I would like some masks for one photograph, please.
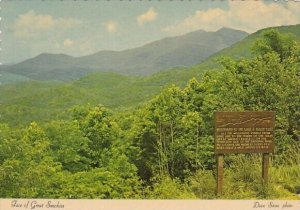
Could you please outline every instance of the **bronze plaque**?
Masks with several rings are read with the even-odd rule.
[[[234,153],[269,153],[273,152],[274,148],[274,132],[275,116],[275,112],[266,111],[264,112],[215,112],[215,154]]]

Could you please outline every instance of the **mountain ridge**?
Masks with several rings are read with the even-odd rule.
[[[75,57],[64,54],[60,54],[42,53],[34,57],[0,70],[15,74],[21,75],[36,80],[58,80],[67,81],[77,79],[91,72],[113,72],[125,75],[138,76],[144,76],[153,74],[162,70],[183,66],[188,67],[200,63],[211,55],[245,38],[248,34],[245,32],[238,30],[226,28],[227,29],[221,29],[215,32],[209,32],[202,30],[194,31],[180,36],[168,37],[146,44],[140,47],[118,51],[101,51],[85,56]],[[55,74],[59,71],[59,75]]]

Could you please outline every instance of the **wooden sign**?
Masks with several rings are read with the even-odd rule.
[[[274,148],[274,134],[275,112],[215,112],[215,154],[234,153],[269,153],[273,152]]]
[[[265,185],[268,181],[269,152],[271,154],[274,150],[274,136],[275,116],[275,112],[267,111],[262,112],[215,112],[215,152],[217,156],[217,193],[220,195],[222,191],[223,164],[224,154],[233,153],[263,153],[262,166],[262,178]]]

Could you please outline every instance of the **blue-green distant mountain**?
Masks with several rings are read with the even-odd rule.
[[[15,74],[3,71],[4,72],[0,72],[0,85],[12,83],[19,82],[27,81],[31,80],[30,78],[17,74]]]
[[[207,58],[217,52],[245,38],[248,34],[242,31],[227,28],[223,28],[215,32],[208,32],[201,30],[189,33],[181,36],[165,38],[145,45],[137,48],[121,51],[101,51],[91,55],[80,57],[74,57],[62,54],[50,54],[44,53],[20,63],[3,68],[0,68],[0,72],[3,71],[13,74],[21,75],[34,80],[54,80],[67,81],[77,79],[92,72],[111,72],[126,75],[143,76],[150,75],[159,71],[176,67],[188,67],[200,63]]]

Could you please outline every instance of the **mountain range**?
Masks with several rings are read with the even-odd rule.
[[[175,67],[189,67],[200,63],[213,54],[245,38],[248,34],[242,31],[227,28],[223,28],[215,32],[207,32],[203,30],[196,31],[180,36],[165,38],[145,45],[137,48],[120,51],[101,51],[90,55],[79,57],[74,57],[63,54],[52,54],[44,53],[35,57],[13,65],[1,66],[0,73],[2,72],[2,77],[8,77],[13,75],[17,76],[16,80],[21,79],[43,80],[52,80],[67,81],[77,79],[92,72],[112,72],[125,75],[138,76],[143,76],[150,75],[157,72]]]
[[[11,82],[11,84],[0,85],[0,122],[9,122],[10,125],[16,126],[25,125],[32,121],[46,121],[58,118],[70,118],[70,113],[68,110],[74,106],[91,104],[91,106],[102,104],[109,108],[116,110],[126,110],[141,105],[146,101],[150,99],[164,88],[174,84],[180,87],[184,87],[189,80],[193,77],[200,80],[205,72],[222,69],[213,61],[217,58],[227,56],[234,58],[246,57],[250,56],[251,48],[256,40],[262,37],[267,28],[258,31],[248,36],[244,39],[214,54],[199,64],[188,67],[178,67],[165,70],[146,76],[134,76],[122,75],[110,72],[95,72],[76,80],[67,82],[61,81],[39,81]],[[281,32],[292,34],[296,40],[300,40],[300,23],[299,25],[276,27],[275,29]],[[19,75],[17,80],[12,73],[0,72],[0,74],[4,74],[9,75],[10,81],[22,81],[29,78]]]

